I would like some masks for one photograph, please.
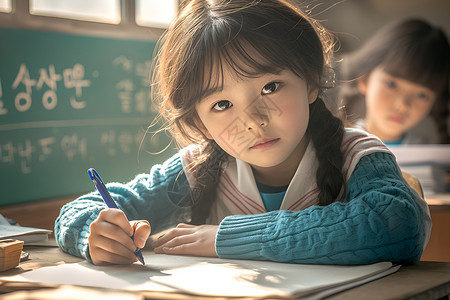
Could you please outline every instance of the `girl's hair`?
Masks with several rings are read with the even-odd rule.
[[[449,115],[449,104],[450,94],[449,85],[450,63],[450,47],[445,33],[440,29],[422,20],[416,19],[411,19],[389,24],[378,31],[358,50],[344,57],[342,69],[342,79],[350,82],[342,87],[340,95],[347,114],[351,113],[355,106],[365,99],[357,87],[357,78],[367,75],[376,68],[380,66],[389,74],[424,86],[434,91],[437,97],[430,114],[437,124],[441,143],[449,143],[449,138],[447,124],[447,119]]]
[[[205,222],[213,201],[224,164],[229,160],[229,156],[212,140],[208,140],[200,131],[201,122],[196,112],[195,105],[204,95],[209,88],[220,87],[223,83],[223,72],[226,67],[232,69],[240,79],[253,77],[266,73],[276,73],[284,69],[290,70],[306,81],[308,85],[320,90],[319,96],[314,103],[310,105],[310,120],[307,131],[311,138],[317,151],[319,166],[317,174],[317,183],[320,190],[319,197],[320,204],[325,205],[337,200],[341,191],[346,188],[342,170],[343,160],[340,148],[344,132],[342,122],[327,109],[321,97],[323,84],[328,80],[324,75],[331,62],[333,46],[333,40],[326,30],[317,22],[284,0],[251,1],[247,0],[194,0],[184,4],[178,17],[171,25],[163,39],[155,68],[154,81],[158,90],[160,113],[166,121],[166,126],[181,148],[193,143],[200,146],[200,158],[193,160],[189,168],[198,185],[193,189],[193,208],[192,223],[197,224]]]

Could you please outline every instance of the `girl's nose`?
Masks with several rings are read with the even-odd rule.
[[[247,126],[246,126],[248,131],[251,131],[258,127],[263,128],[267,126],[267,123],[263,121],[259,123],[252,122],[247,124]]]
[[[407,95],[399,95],[394,101],[393,106],[397,111],[402,112],[409,110],[412,104],[411,98]]]
[[[253,130],[257,128],[263,128],[268,126],[271,119],[271,115],[275,109],[270,101],[266,100],[260,96],[256,97],[244,111],[245,115],[244,117],[246,129],[249,130]]]
[[[245,123],[246,129],[249,131],[253,130],[257,128],[263,128],[268,126],[269,122],[269,116],[260,109],[258,110],[257,106],[255,109],[246,112],[246,116]]]

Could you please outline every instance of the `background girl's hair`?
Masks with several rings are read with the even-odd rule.
[[[224,68],[230,68],[240,78],[253,77],[266,73],[276,73],[284,69],[290,70],[306,81],[308,85],[318,89],[319,97],[311,106],[311,120],[306,134],[311,136],[318,153],[319,169],[317,175],[320,203],[324,205],[336,201],[345,183],[342,173],[342,155],[340,148],[343,134],[342,121],[333,117],[322,101],[322,83],[327,81],[324,70],[330,68],[334,42],[332,36],[317,22],[284,0],[251,1],[247,0],[195,0],[185,3],[178,17],[171,25],[167,33],[161,41],[163,43],[159,52],[154,75],[155,91],[158,95],[160,112],[166,121],[166,126],[181,148],[193,143],[201,146],[199,159],[194,160],[189,167],[198,185],[193,190],[193,214],[192,223],[203,223],[207,217],[216,192],[223,164],[229,160],[229,156],[213,141],[202,134],[202,124],[195,110],[195,105],[205,94],[206,89],[222,87]]]
[[[446,121],[449,115],[450,90],[449,86],[450,64],[450,49],[449,42],[443,30],[433,26],[427,22],[419,19],[407,19],[399,22],[395,22],[387,25],[375,33],[359,50],[344,56],[341,75],[343,80],[351,82],[342,88],[340,95],[348,113],[352,111],[355,105],[364,100],[357,87],[357,78],[367,75],[377,67],[382,66],[384,71],[393,76],[402,78],[424,86],[434,91],[438,97],[430,113],[437,125],[442,143],[449,143],[449,134]]]

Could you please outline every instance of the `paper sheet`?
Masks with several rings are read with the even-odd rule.
[[[450,145],[446,144],[428,144],[426,145],[392,145],[388,147],[393,153],[396,157],[397,161],[400,166],[411,165],[436,164],[446,166],[450,166]]]
[[[301,296],[320,292],[325,289],[369,279],[373,276],[386,274],[398,270],[389,261],[370,265],[351,266],[311,265],[278,263],[265,261],[229,260],[216,258],[164,255],[145,252],[144,256],[147,264],[144,266],[138,263],[126,266],[95,266],[87,262],[76,263],[44,268],[7,278],[12,281],[20,281],[41,282],[57,284],[68,284],[134,291],[148,291],[190,294],[195,295],[253,297],[284,297]]]
[[[24,241],[26,245],[29,244],[39,242],[44,242],[48,240],[48,235],[53,231],[49,230],[43,229],[38,228],[26,227],[15,225],[8,225],[0,224],[0,239],[12,238]]]

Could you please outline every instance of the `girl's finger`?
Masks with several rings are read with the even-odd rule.
[[[181,244],[173,247],[169,247],[165,246],[159,248],[161,252],[156,252],[159,253],[169,254],[176,255],[188,255],[195,254],[197,249],[195,243],[189,243],[187,244]]]
[[[151,244],[152,248],[156,248],[159,247],[164,244],[176,237],[179,236],[190,234],[192,233],[192,229],[190,228],[174,228],[161,237],[155,241],[154,240]]]
[[[123,211],[113,208],[109,208],[100,212],[98,219],[103,220],[106,222],[113,224],[114,224],[122,229],[121,230],[125,232],[128,236],[132,236],[133,234],[133,229]]]
[[[150,224],[146,221],[145,220],[141,220],[139,221],[130,221],[130,224],[134,230],[134,242],[135,246],[139,248],[143,248],[144,247],[149,236],[151,232],[151,228]]]
[[[91,256],[92,260],[95,265],[117,264],[129,264],[134,262],[138,259],[133,255],[132,257],[119,255],[116,253],[108,251],[104,249],[98,247],[92,251],[91,252]]]
[[[187,235],[183,235],[177,236],[163,244],[162,244],[157,248],[166,247],[175,247],[184,244],[188,244],[196,241],[195,236],[192,234],[185,234]]]
[[[115,240],[107,238],[103,236],[97,236],[96,239],[95,247],[102,249],[108,252],[113,253],[117,255],[122,257],[126,257],[129,259],[134,259],[135,254],[134,256],[135,247],[132,249],[129,248],[120,243],[119,243]]]
[[[186,224],[184,223],[180,223],[175,227],[178,228],[190,228],[197,227],[197,225]]]
[[[95,221],[91,224],[90,229],[91,235],[96,236],[101,236],[122,245],[131,251],[134,251],[136,247],[133,241],[130,236],[119,227],[117,225],[103,221]]]

